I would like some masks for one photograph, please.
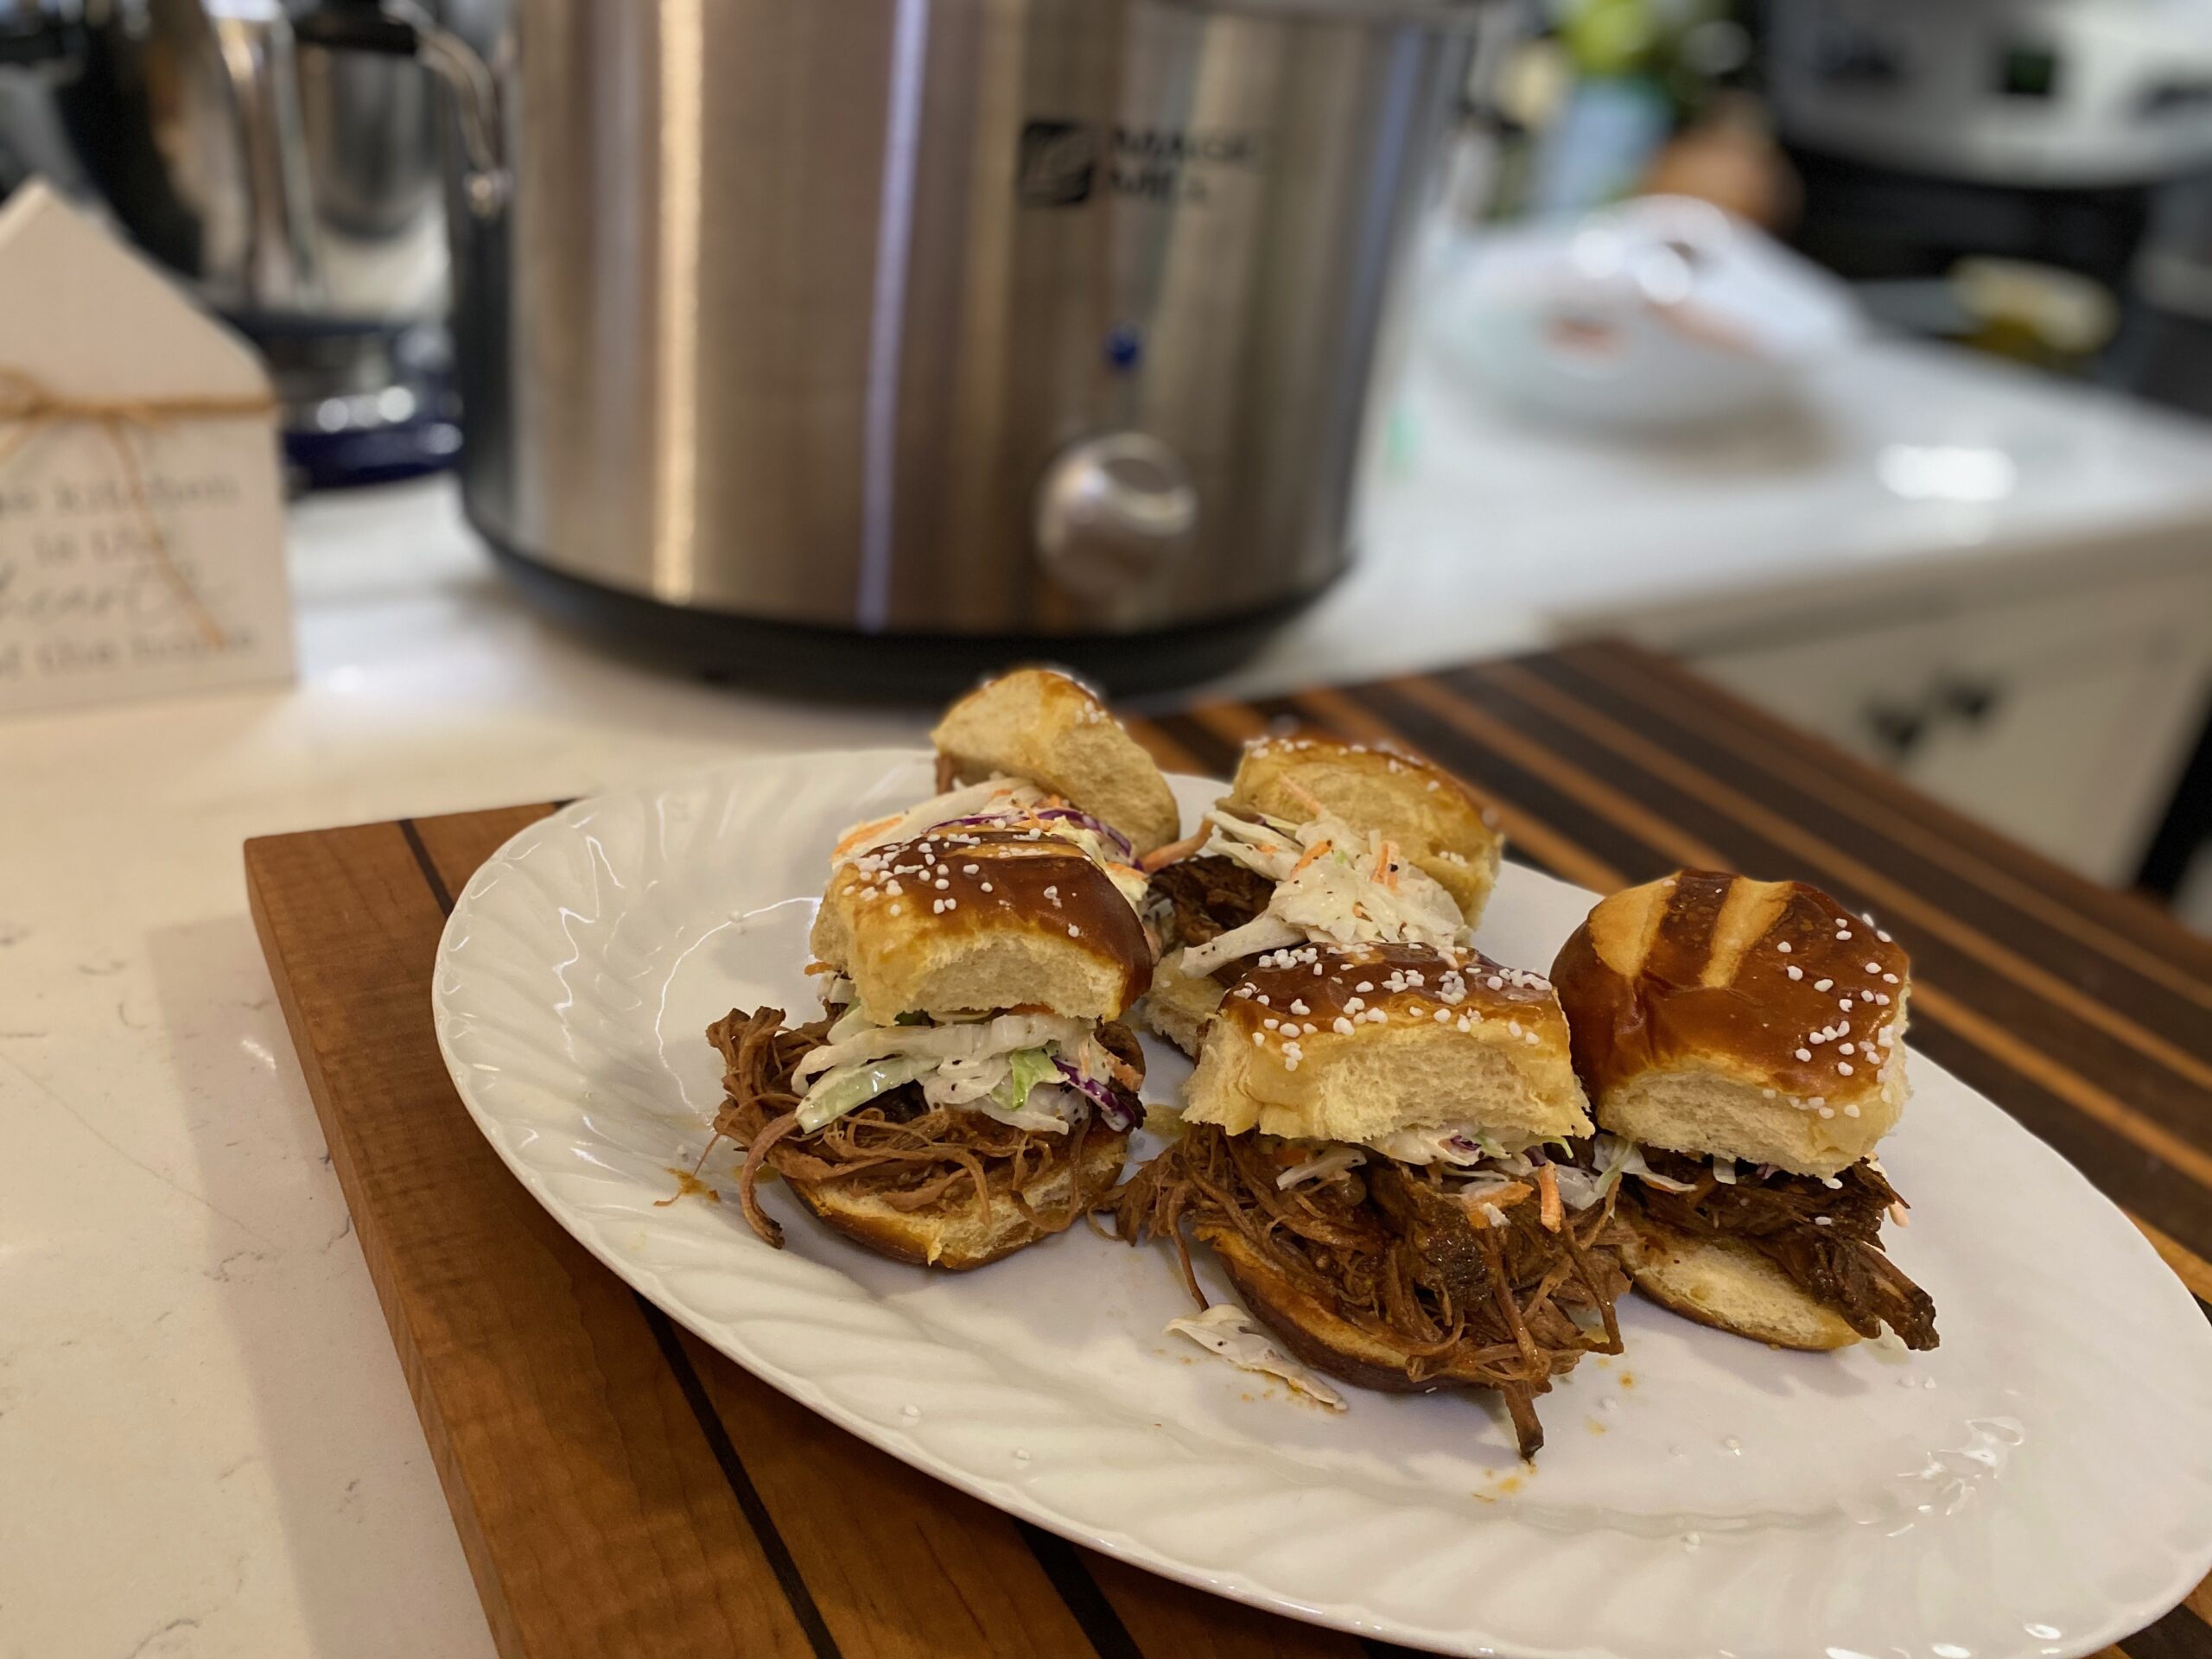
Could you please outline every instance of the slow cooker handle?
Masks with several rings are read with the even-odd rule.
[[[438,23],[411,0],[325,0],[292,19],[296,40],[333,50],[349,50],[416,59],[446,85],[454,97],[465,160],[463,191],[469,211],[479,219],[492,219],[503,212],[511,193],[512,175],[505,162],[497,82],[486,63],[464,39]]]

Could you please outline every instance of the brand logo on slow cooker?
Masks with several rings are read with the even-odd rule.
[[[1098,132],[1089,125],[1063,121],[1032,120],[1021,130],[1017,190],[1022,201],[1032,206],[1073,206],[1090,199],[1096,174]]]
[[[1052,207],[1077,206],[1103,194],[1169,203],[1203,203],[1224,172],[1259,170],[1266,161],[1262,135],[1236,130],[1137,126],[1039,119],[1027,122],[1021,130],[1017,175],[1017,194],[1025,205]]]

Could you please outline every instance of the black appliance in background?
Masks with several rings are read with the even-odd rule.
[[[1885,319],[1939,333],[1973,333],[1980,320],[1943,294],[1943,279],[1961,260],[1998,258],[2090,279],[2109,297],[2094,346],[2113,345],[2085,366],[2100,378],[2147,397],[2202,410],[2212,406],[2212,377],[2175,370],[2173,358],[2212,365],[2212,215],[2193,207],[2212,186],[2212,6],[2113,0],[1764,0],[1758,13],[1762,63],[1778,134],[1804,185],[1797,245],[1826,265],[1866,285],[1869,307]]]

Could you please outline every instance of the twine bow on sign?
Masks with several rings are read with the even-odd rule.
[[[111,446],[154,563],[180,606],[190,615],[207,645],[219,649],[226,641],[220,626],[175,558],[149,503],[130,432],[181,422],[266,416],[278,406],[267,391],[245,395],[105,398],[69,397],[57,392],[36,377],[18,369],[0,367],[0,470],[4,470],[37,433],[57,425],[85,423],[99,427]]]

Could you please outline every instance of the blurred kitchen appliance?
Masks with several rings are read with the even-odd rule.
[[[2134,264],[2133,302],[2123,316],[2120,333],[2103,366],[2106,383],[2204,416],[2212,416],[2212,172],[2168,185],[2154,198],[2150,227]]]
[[[141,247],[178,273],[262,348],[283,403],[287,452],[296,470],[315,483],[359,481],[448,464],[459,443],[446,332],[447,258],[435,83],[417,63],[331,51],[299,41],[280,0],[0,0],[0,60],[17,72],[0,76],[0,142],[17,174],[41,174],[70,195],[102,205]]]
[[[479,179],[455,224],[456,329],[468,430],[462,470],[467,512],[527,589],[568,613],[647,638],[689,661],[872,689],[969,673],[966,662],[1026,649],[1109,668],[1121,683],[1198,675],[1340,572],[1368,383],[1397,262],[1462,75],[1471,6],[1462,0],[750,0],[518,1],[493,60],[509,180]],[[313,27],[378,45],[359,8],[331,4]]]
[[[1801,245],[1847,276],[1883,276],[1936,273],[1961,254],[1995,254],[2063,265],[2120,286],[2143,234],[2152,188],[2212,165],[2212,6],[2187,0],[1768,0],[1765,62],[1777,124],[1807,188]]]

